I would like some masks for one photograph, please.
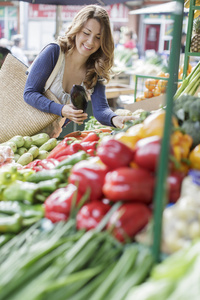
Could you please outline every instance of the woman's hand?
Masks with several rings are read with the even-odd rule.
[[[124,123],[127,121],[131,120],[135,120],[136,118],[133,116],[116,116],[112,118],[112,122],[114,126],[118,128],[122,128],[124,127]]]
[[[75,123],[78,123],[76,124],[80,125],[84,123],[82,122],[88,118],[88,114],[83,112],[83,110],[79,110],[75,109],[75,107],[71,104],[67,104],[63,106],[62,111],[62,116],[69,119]]]

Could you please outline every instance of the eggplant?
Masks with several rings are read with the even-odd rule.
[[[73,86],[70,92],[71,102],[77,109],[82,110],[85,112],[87,108],[88,100],[88,98],[85,90],[83,86],[79,85],[73,85]]]

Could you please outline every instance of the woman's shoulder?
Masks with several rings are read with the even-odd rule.
[[[50,54],[54,56],[57,56],[58,57],[60,52],[60,48],[59,44],[55,43],[56,42],[52,42],[48,44],[42,49],[41,54]]]

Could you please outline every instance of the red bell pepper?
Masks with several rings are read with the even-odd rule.
[[[168,190],[168,201],[171,203],[175,203],[179,199],[181,191],[181,188],[182,182],[185,176],[185,174],[181,172],[174,172],[176,171],[172,172],[167,176]]]
[[[96,152],[97,148],[99,142],[97,141],[84,141],[86,142],[82,142],[80,143],[83,148],[83,150],[87,152],[87,154],[89,154],[91,156],[96,156]]]
[[[60,221],[65,221],[69,218],[72,207],[74,201],[75,207],[80,201],[82,196],[79,192],[76,186],[72,184],[68,184],[65,188],[60,188],[55,191],[49,196],[47,198],[44,203],[45,213],[45,217],[49,219],[54,223]]]
[[[87,149],[87,153],[88,155],[93,157],[97,155],[96,152],[97,151],[93,149],[89,149],[88,151]]]
[[[152,215],[152,213],[148,206],[144,204],[140,203],[125,203],[117,209],[112,215],[107,225],[107,229],[110,230],[115,237],[117,239],[121,242],[126,242],[127,238],[129,239],[133,239],[135,235],[145,227],[148,223]]]
[[[98,141],[85,141],[87,142],[82,142],[80,143],[83,148],[83,150],[88,151],[86,150],[92,149],[96,149],[98,144]]]
[[[127,146],[121,142],[117,140],[113,139],[106,139],[101,142],[97,148],[97,154],[103,163],[112,169],[114,169],[125,166],[128,166],[129,164],[133,159],[133,151]]]
[[[83,150],[83,148],[81,144],[76,142],[72,142],[71,144],[66,147],[55,154],[55,156],[54,156],[56,159],[63,156],[70,155],[71,155],[79,151]]]
[[[104,179],[107,172],[107,168],[103,165],[98,164],[92,162],[88,160],[84,160],[79,162],[74,165],[71,171],[71,173],[68,179],[68,182],[77,185],[78,183],[78,188],[81,193],[84,194],[89,188],[90,192],[90,200],[92,201],[101,199],[102,195],[103,195],[102,190],[102,189],[104,183]]]
[[[56,159],[60,162],[68,158],[70,156],[68,155],[62,155],[64,156],[60,156]]]
[[[81,143],[86,142],[98,141],[99,139],[99,135],[95,132],[91,132],[87,134],[87,136],[82,139]]]
[[[128,167],[124,167],[113,170],[107,173],[105,177],[105,182],[103,186],[103,192],[106,197],[110,200],[115,202],[120,201],[129,201],[136,202],[151,203],[153,198],[155,179],[154,175],[150,171],[141,168],[135,169]]]
[[[22,168],[27,169],[31,169],[37,172],[42,170],[44,169],[48,169],[46,170],[52,169],[58,165],[59,163],[60,162],[56,159],[52,158],[48,158],[44,159],[41,159],[43,160],[37,159],[31,162]]]
[[[149,170],[155,172],[156,170],[159,157],[161,148],[161,138],[158,136],[153,136],[149,137],[143,138],[136,142],[135,148],[134,161],[137,165],[141,167]]]
[[[63,150],[65,150],[68,145],[69,145],[75,141],[76,139],[72,137],[69,137],[65,138],[60,142],[59,143],[53,150],[49,153],[48,158],[55,158],[56,155]]]
[[[78,230],[83,229],[90,230],[96,227],[100,222],[109,210],[111,207],[111,206],[100,201],[93,201],[95,202],[88,203],[82,206],[82,207],[78,212],[76,218],[76,225]]]

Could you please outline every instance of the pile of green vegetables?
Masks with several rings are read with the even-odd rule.
[[[198,62],[196,66],[188,76],[183,80],[181,85],[178,89],[174,97],[175,100],[181,96],[185,94],[194,96],[196,92],[200,85],[200,62]]]
[[[199,283],[200,277],[200,255],[199,257],[200,250],[200,241],[196,241],[194,244],[187,247],[166,258],[164,261],[159,264],[155,265],[151,272],[149,279],[144,283],[137,287],[132,288],[125,300],[169,300],[198,300],[200,293],[200,287]]]
[[[0,267],[0,299],[15,300],[21,299],[38,300],[64,300],[68,299],[75,300],[112,300],[116,299],[120,300],[124,299],[131,288],[145,281],[149,274],[154,262],[152,255],[149,249],[141,245],[133,244],[126,244],[125,246],[120,243],[106,231],[101,231],[103,223],[95,229],[87,232],[81,231],[76,231],[74,219],[70,219],[67,223],[60,222],[53,226],[39,222],[9,241],[1,248]]]
[[[180,126],[183,131],[191,136],[193,140],[193,147],[194,147],[199,144],[200,144],[200,98],[198,97],[193,96],[185,94],[183,94],[174,101],[174,105],[173,109],[174,113],[178,120]]]
[[[5,142],[0,144],[0,145],[5,146],[9,146],[12,150],[14,154],[14,161],[22,165],[25,165],[36,159],[43,159],[47,158],[48,155],[51,150],[56,146],[58,142],[56,138],[50,138],[48,134],[44,133],[40,133],[32,136],[25,136],[17,135]]]
[[[193,148],[200,143],[200,98],[195,96],[200,85],[200,62],[198,62],[196,66],[192,71],[183,81],[181,85],[178,89],[174,97],[174,115],[178,118],[180,126],[184,132],[190,135],[193,139]]]

